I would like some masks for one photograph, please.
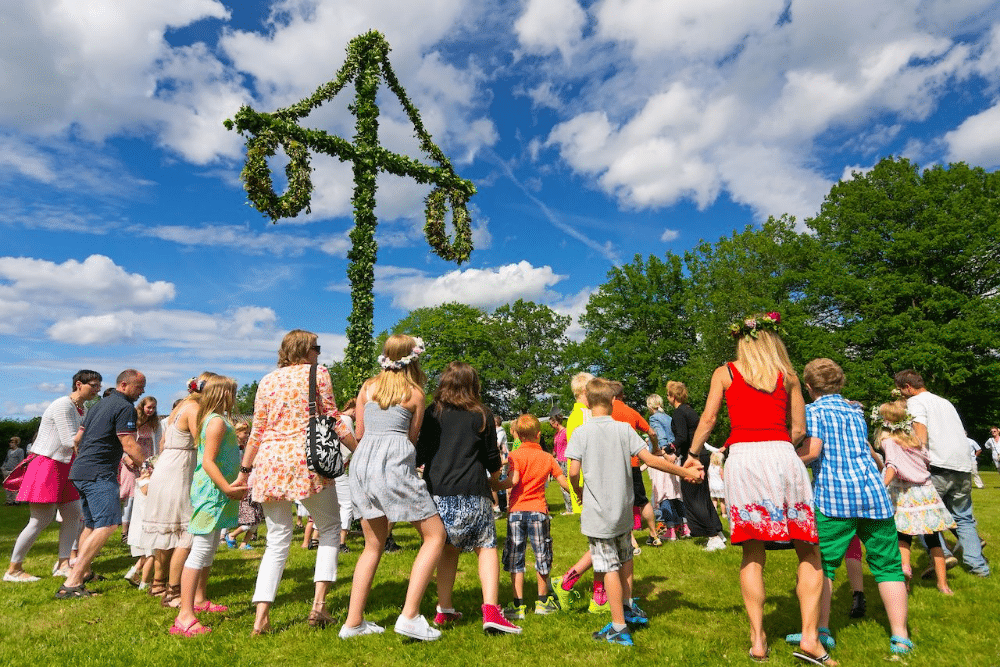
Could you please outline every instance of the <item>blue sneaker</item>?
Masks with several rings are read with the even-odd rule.
[[[640,608],[637,602],[637,598],[631,598],[631,608],[634,613],[638,616],[648,619],[648,615]]]
[[[620,631],[615,630],[612,623],[608,623],[603,628],[592,635],[595,640],[600,641],[605,641],[609,643],[624,646],[633,646],[634,644],[631,636],[627,629]]]
[[[640,615],[634,607],[624,606],[624,617],[627,624],[634,628],[648,626],[649,620],[644,615]]]

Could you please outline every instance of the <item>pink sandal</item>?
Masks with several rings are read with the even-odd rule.
[[[215,613],[228,611],[228,606],[215,604],[210,600],[206,599],[203,603],[194,605],[193,609],[196,612],[210,612]]]
[[[211,632],[211,628],[206,626],[202,626],[198,629],[192,630],[195,625],[199,623],[198,619],[195,619],[185,628],[179,625],[176,620],[169,630],[170,634],[175,635],[181,635],[185,637],[193,637]]]

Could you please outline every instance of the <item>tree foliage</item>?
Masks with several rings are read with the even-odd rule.
[[[579,349],[584,364],[593,373],[624,383],[627,399],[642,405],[646,396],[661,385],[665,376],[672,374],[685,365],[694,345],[695,330],[688,311],[688,281],[684,278],[681,258],[669,253],[664,260],[652,255],[645,259],[637,254],[631,263],[610,270],[606,281],[592,296],[580,321],[587,335]]]

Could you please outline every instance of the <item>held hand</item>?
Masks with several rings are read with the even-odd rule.
[[[233,486],[247,486],[249,474],[240,472],[237,476],[233,483]]]
[[[703,470],[704,468],[703,464],[699,461],[697,457],[688,455],[683,467],[686,468],[692,468],[696,470]]]
[[[229,485],[227,489],[223,490],[226,496],[233,500],[243,500],[246,495],[248,488],[245,483],[241,484],[234,482],[233,484]]]
[[[697,469],[687,466],[684,467],[685,475],[684,475],[686,482],[695,484],[704,482],[704,470],[702,465]]]

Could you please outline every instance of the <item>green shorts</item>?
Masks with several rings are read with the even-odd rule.
[[[852,539],[856,534],[865,546],[866,561],[876,582],[906,581],[903,574],[894,518],[874,519],[856,517],[850,518],[839,518],[827,517],[817,510],[816,519],[823,570],[826,577],[833,581],[835,572],[840,565]]]

